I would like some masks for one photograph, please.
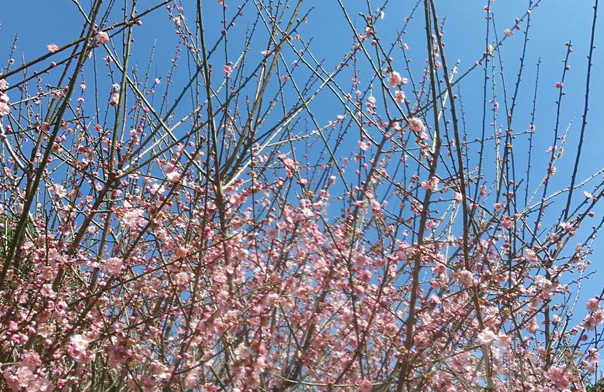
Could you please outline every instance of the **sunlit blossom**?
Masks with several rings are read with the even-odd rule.
[[[393,87],[397,87],[402,83],[402,79],[400,74],[398,72],[394,71],[390,73],[388,80],[388,81],[392,88]]]
[[[405,99],[406,97],[404,92],[400,90],[396,91],[395,91],[394,95],[395,99],[396,102],[401,104],[404,103],[405,103]]]
[[[113,257],[106,260],[103,265],[104,270],[108,273],[113,275],[117,275],[122,271],[123,265],[123,260],[117,257]]]
[[[498,335],[490,329],[487,328],[480,332],[477,337],[478,343],[483,344],[490,344],[494,342],[498,339]]]
[[[588,300],[587,299],[586,306],[589,312],[594,312],[600,309],[600,302],[598,298],[592,298]]]
[[[101,31],[97,33],[95,37],[97,44],[98,44],[102,45],[107,43],[109,40],[109,35],[108,33],[104,31]]]

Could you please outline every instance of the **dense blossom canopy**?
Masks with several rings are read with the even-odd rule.
[[[328,61],[314,55],[311,6],[304,1],[132,2],[64,2],[79,17],[67,24],[73,34],[71,42],[48,41],[22,56],[18,40],[0,51],[9,61],[0,71],[0,389],[12,391],[439,391],[582,391],[597,378],[604,317],[600,291],[579,303],[578,290],[590,273],[591,244],[601,225],[597,207],[604,188],[601,171],[578,177],[587,110],[583,116],[577,155],[564,156],[568,133],[558,120],[569,83],[565,85],[572,45],[562,46],[561,79],[544,82],[524,69],[531,24],[541,2],[533,1],[502,29],[495,23],[496,3],[480,9],[485,21],[485,47],[466,71],[446,57],[445,44],[457,38],[446,34],[436,0],[423,0],[402,6],[406,17],[390,12],[388,2],[359,10],[340,1],[326,2],[335,5],[347,46],[332,48]],[[546,113],[557,113],[555,123],[538,111],[538,90],[556,97]],[[522,47],[520,65],[505,65],[501,52],[514,45]],[[555,177],[557,167],[573,167],[568,179]],[[534,146],[551,142],[545,153]],[[499,75],[515,74],[513,82]]]

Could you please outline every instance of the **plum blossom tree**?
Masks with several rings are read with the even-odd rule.
[[[20,56],[17,38],[0,73],[1,194],[0,199],[0,386],[9,391],[337,391],[583,391],[598,378],[603,292],[591,293],[585,305],[578,303],[578,291],[588,274],[593,243],[603,221],[597,209],[604,187],[602,167],[584,175],[581,157],[586,133],[598,0],[594,2],[592,35],[585,77],[585,108],[578,129],[564,128],[561,117],[573,45],[565,45],[559,79],[542,88],[541,62],[530,73],[526,55],[533,18],[538,18],[540,0],[530,0],[519,16],[502,27],[495,23],[496,5],[487,1],[484,50],[465,71],[446,56],[445,43],[457,39],[447,34],[435,0],[421,0],[402,6],[406,19],[389,12],[390,3],[355,5],[333,0],[348,46],[331,51],[329,62],[317,57],[309,25],[316,16],[308,0],[188,2],[174,0],[65,3],[80,15],[71,43],[44,43],[37,57]],[[516,53],[522,53],[513,79],[504,59],[506,49]],[[555,105],[541,111],[541,95],[557,94]],[[556,167],[571,167],[568,178],[555,177]],[[546,138],[551,147],[544,154],[538,149]],[[163,38],[155,43],[144,41],[160,32]],[[396,18],[395,29],[385,24]]]

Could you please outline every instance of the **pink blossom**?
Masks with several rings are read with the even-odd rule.
[[[197,379],[198,375],[197,374],[196,369],[191,369],[193,370],[188,371],[186,376],[183,381],[183,382],[185,389],[190,390],[194,390],[194,387],[199,384],[198,383]]]
[[[376,214],[380,214],[382,209],[382,207],[379,201],[372,199],[371,202],[371,208],[373,213]]]
[[[419,118],[415,117],[414,117],[409,120],[409,128],[413,130],[415,132],[419,132],[417,133],[423,132],[425,128],[423,123]]]
[[[68,347],[68,354],[77,362],[82,364],[90,362],[92,359],[92,353],[88,350],[91,339],[86,336],[82,334],[76,334],[71,337],[69,346]]]
[[[370,392],[373,390],[373,386],[371,382],[369,380],[365,379],[364,379],[360,382],[359,387],[359,392]]]
[[[538,261],[538,257],[534,251],[532,249],[526,248],[523,253],[524,257],[525,260],[533,263]]]
[[[63,90],[62,89],[52,90],[51,97],[54,98],[61,98],[65,96],[65,94]]]
[[[364,270],[359,272],[359,279],[363,282],[368,282],[371,280],[372,274],[369,270]]]
[[[90,342],[90,339],[89,339],[83,335],[79,334],[76,334],[71,337],[70,341],[73,348],[79,350],[85,350],[87,349]]]
[[[47,45],[47,50],[52,53],[59,51],[59,46],[53,43]]]
[[[373,35],[373,31],[369,26],[365,27],[365,33],[359,35],[359,38],[363,40],[367,39]]]
[[[174,283],[179,286],[183,286],[187,284],[189,281],[189,274],[183,271],[177,273],[174,278]]]
[[[400,74],[398,72],[394,71],[392,71],[388,79],[388,81],[392,87],[397,87],[402,83],[402,79]]]
[[[563,88],[564,85],[563,82],[557,82],[555,85],[555,87],[559,89]]]
[[[67,192],[65,188],[60,184],[54,184],[48,188],[50,192],[56,196],[58,198],[62,198],[67,196]]]
[[[593,316],[595,315],[589,315],[584,318],[584,319],[581,324],[581,326],[585,329],[589,331],[593,331],[596,327],[598,324],[596,317]]]
[[[152,362],[149,365],[149,369],[152,375],[159,378],[160,379],[164,379],[168,377],[169,377],[169,369],[164,365],[158,361],[157,360]]]
[[[244,344],[240,344],[235,350],[234,353],[237,358],[241,360],[246,360],[246,359],[251,357],[254,353],[254,351],[248,346]]]
[[[3,117],[9,114],[10,113],[10,109],[9,105],[1,100],[0,101],[0,117]]]
[[[189,252],[189,248],[185,246],[181,246],[176,249],[175,254],[177,257],[181,257],[182,258],[186,257]]]
[[[113,92],[115,93],[112,93],[110,98],[109,103],[111,106],[116,106],[119,102],[119,100],[120,96],[118,92]]]
[[[599,303],[600,302],[598,298],[592,298],[588,300],[587,300],[586,304],[588,311],[593,312],[597,311],[600,308]]]
[[[267,229],[265,235],[266,233],[267,238],[274,239],[278,238],[279,234],[279,229],[274,227],[272,228]]]
[[[369,143],[364,141],[359,141],[357,144],[361,150],[366,151],[369,147]]]
[[[136,228],[145,224],[146,220],[143,217],[144,211],[141,209],[133,209],[124,213],[122,220],[122,223],[128,228]]]
[[[232,67],[228,65],[225,65],[223,69],[226,75],[229,76],[231,75],[232,71]]]
[[[410,119],[409,120],[408,125],[411,130],[421,139],[427,139],[428,137],[426,133],[425,132],[425,127],[423,123],[419,118],[415,117],[414,117]]]
[[[455,202],[459,204],[463,201],[463,197],[462,193],[458,192],[455,192],[454,198]]]
[[[458,278],[461,283],[468,287],[472,286],[474,282],[473,274],[469,271],[468,270],[464,270],[459,273],[459,277]]]
[[[572,223],[564,222],[559,225],[563,230],[567,231],[570,236],[572,236],[575,234],[575,230],[576,228]]]
[[[437,177],[433,176],[434,177],[431,177],[429,181],[424,181],[420,184],[424,190],[429,190],[433,192],[435,192],[439,190],[438,185],[440,181]]]
[[[104,31],[101,31],[97,33],[95,37],[97,44],[103,45],[109,41],[109,37],[108,33]]]
[[[8,84],[5,79],[0,79],[0,117],[4,117],[10,113],[10,108],[8,105],[9,100],[10,100],[8,96],[9,95],[4,92],[8,88]]]
[[[178,183],[182,180],[183,176],[181,172],[177,170],[175,170],[166,174],[166,179],[171,183]]]
[[[396,102],[401,104],[405,103],[405,101],[406,97],[404,92],[400,90],[399,90],[395,92],[394,97]]]
[[[280,154],[278,157],[279,160],[281,160],[285,167],[287,175],[288,178],[292,178],[295,172],[297,172],[298,168],[298,163],[293,160],[293,159],[289,158],[284,154]]]
[[[121,271],[123,267],[123,260],[117,257],[113,257],[108,259],[103,263],[103,269],[108,273],[112,275],[118,275]]]
[[[433,273],[437,275],[442,274],[446,272],[446,265],[442,263],[437,263],[436,266],[431,269]]]
[[[568,381],[569,376],[563,367],[552,366],[545,375],[547,379],[554,383],[556,387],[562,389],[567,388],[570,384],[569,379]]]
[[[484,330],[479,333],[477,339],[479,344],[490,344],[494,342],[498,339],[498,335],[490,329],[489,328],[485,328]]]
[[[536,318],[534,317],[532,317],[526,328],[529,333],[534,334],[538,331],[538,323]]]
[[[27,352],[22,355],[22,359],[20,363],[9,367],[5,369],[3,375],[7,385],[12,391],[20,391],[24,390],[31,391],[41,391],[39,392],[49,391],[54,389],[52,385],[48,379],[36,370],[42,365],[42,363],[37,353]]]

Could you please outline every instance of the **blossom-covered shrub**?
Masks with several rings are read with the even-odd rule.
[[[317,58],[306,25],[313,20],[306,3],[268,2],[159,2],[153,5],[95,1],[78,7],[84,28],[69,44],[45,43],[35,50],[39,57],[19,63],[14,48],[0,78],[0,187],[0,385],[4,390],[217,391],[356,390],[365,391],[581,391],[597,376],[603,317],[601,292],[579,303],[577,291],[589,275],[591,244],[600,227],[597,207],[604,187],[600,172],[578,181],[578,162],[561,154],[571,141],[551,119],[514,111],[535,97],[498,96],[500,82],[491,76],[504,70],[495,55],[516,38],[528,46],[531,20],[540,2],[534,2],[480,54],[465,75],[446,59],[443,30],[435,2],[429,0],[401,8],[408,16],[393,34],[384,24],[396,17],[385,8],[363,13],[352,23],[353,4],[338,9],[351,40],[342,53],[332,52],[334,65]],[[476,99],[476,86],[463,84],[463,77],[483,71],[481,90],[492,94]],[[558,97],[553,110],[559,112],[569,84],[548,84]],[[573,167],[569,181],[555,177],[556,165]],[[166,41],[155,52],[145,38],[160,33]],[[535,134],[552,144],[544,155],[536,149]],[[482,120],[467,114],[469,108],[486,113]],[[571,45],[560,71],[567,74]],[[175,47],[173,57],[164,63],[168,45]],[[495,5],[480,10],[492,19]],[[428,53],[416,52],[410,45],[427,48]]]

